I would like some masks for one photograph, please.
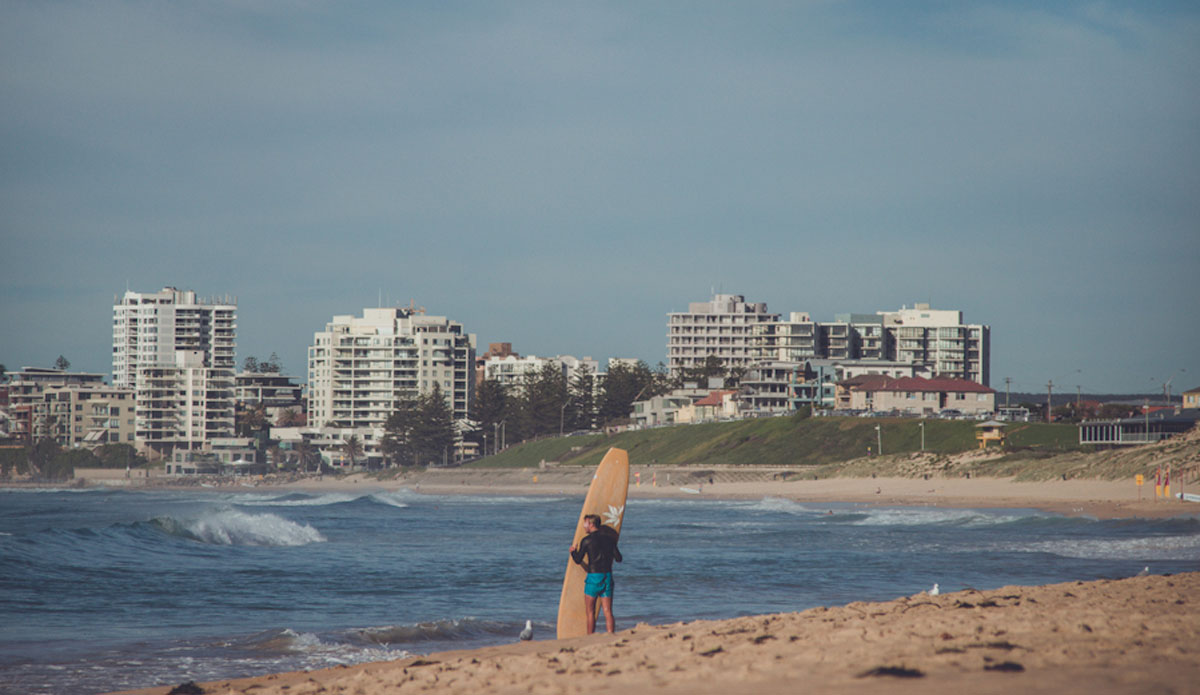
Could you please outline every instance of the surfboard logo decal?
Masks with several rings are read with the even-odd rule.
[[[605,524],[619,530],[622,521],[623,513],[625,506],[623,505],[618,508],[612,505],[608,505],[608,511],[603,514]]]

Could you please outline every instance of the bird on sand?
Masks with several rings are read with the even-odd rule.
[[[531,640],[533,635],[533,630],[531,620],[527,620],[525,628],[519,633],[519,638],[526,641]]]
[[[1139,572],[1136,576],[1147,576],[1150,574],[1149,567],[1145,566],[1143,570]]]
[[[928,593],[932,596],[937,596],[940,592],[938,583],[935,583]]]

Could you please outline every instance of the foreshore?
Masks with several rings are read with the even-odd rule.
[[[1098,518],[1159,518],[1200,515],[1200,504],[1172,499],[1155,500],[1153,484],[1138,489],[1134,482],[1085,479],[1020,482],[1007,478],[970,477],[890,478],[806,478],[800,470],[750,471],[743,469],[691,471],[678,469],[668,470],[635,467],[629,494],[631,498],[752,499],[775,497],[810,504],[845,502],[879,506],[919,506],[965,508],[1012,508],[1037,509],[1064,515]],[[410,473],[393,480],[378,480],[362,474],[336,478],[310,478],[282,484],[280,488],[316,491],[389,490],[406,489],[429,494],[543,495],[585,494],[592,471],[553,468],[544,470],[449,469]]]
[[[1119,481],[1083,478],[1030,482],[984,476],[954,477],[936,475],[913,477],[833,477],[813,479],[802,469],[671,469],[634,466],[629,492],[630,498],[744,499],[783,498],[806,504],[852,503],[876,506],[1037,509],[1067,516],[1084,516],[1098,519],[1191,517],[1200,516],[1200,503],[1180,501],[1177,497],[1156,499],[1153,481],[1139,488],[1133,480]],[[584,495],[591,478],[591,470],[557,466],[544,469],[497,469],[461,468],[421,470],[383,478],[367,474],[308,476],[294,479],[258,478],[193,479],[160,477],[138,480],[111,479],[71,481],[68,487],[117,487],[125,489],[247,490],[292,490],[314,492],[385,491],[408,490],[423,494],[524,496],[528,495]],[[54,487],[46,484],[5,482],[0,486],[13,489]],[[1189,493],[1200,489],[1194,483],[1186,487]],[[1178,483],[1171,492],[1183,491]]]
[[[879,603],[858,603],[793,613],[653,626],[643,624],[617,632],[567,640],[538,640],[344,667],[198,684],[204,693],[261,695],[376,694],[399,692],[458,693],[710,693],[751,692],[769,695],[799,692],[846,693],[968,692],[973,693],[1193,693],[1200,678],[1200,572],[1175,575],[958,592],[933,596],[921,594]],[[175,685],[134,691],[142,695],[166,695]]]

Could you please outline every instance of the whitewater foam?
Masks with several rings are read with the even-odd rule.
[[[311,526],[296,523],[273,514],[250,514],[236,510],[222,510],[207,513],[199,518],[180,520],[170,517],[160,517],[152,522],[169,533],[204,543],[216,545],[256,546],[297,546],[326,541],[325,537]]]
[[[851,523],[862,526],[913,526],[930,525],[993,526],[1025,519],[1029,515],[1006,513],[994,513],[971,509],[921,508],[869,508],[855,511],[866,516]]]
[[[1003,550],[1021,552],[1043,552],[1068,558],[1143,561],[1193,561],[1200,556],[1200,535],[1178,536],[1157,536],[1123,539],[1062,539],[1050,541],[1041,541],[1023,545],[1017,544],[1004,544]]]

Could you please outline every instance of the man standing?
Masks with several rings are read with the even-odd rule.
[[[595,620],[597,616],[596,603],[598,598],[605,614],[607,631],[611,633],[615,632],[615,620],[612,608],[613,586],[612,567],[613,561],[622,562],[622,557],[617,545],[618,536],[616,530],[603,525],[600,515],[591,514],[584,517],[584,526],[586,534],[579,544],[570,548],[572,560],[583,567],[587,573],[584,591],[585,608],[587,617],[587,634],[593,634],[595,630]]]

